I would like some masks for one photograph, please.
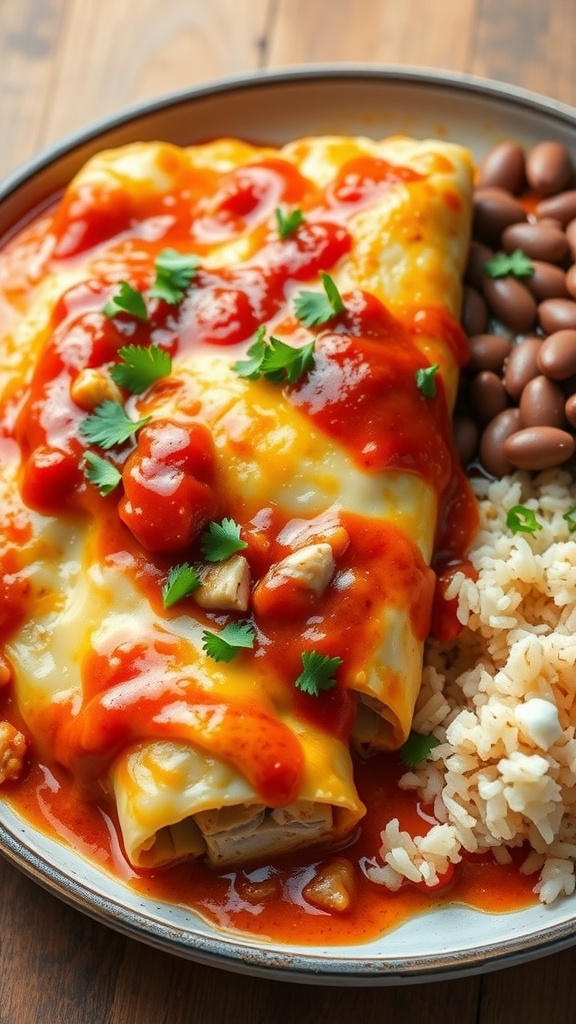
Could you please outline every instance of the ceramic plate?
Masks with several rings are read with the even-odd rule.
[[[408,70],[345,66],[295,70],[220,82],[141,106],[96,125],[37,158],[0,186],[0,236],[32,209],[64,186],[90,155],[101,149],[138,140],[160,139],[184,145],[222,135],[238,135],[257,142],[282,142],[309,133],[363,133],[378,137],[399,132],[444,138],[468,145],[479,158],[496,141],[513,137],[528,147],[547,137],[565,142],[576,156],[576,112],[556,103],[513,88],[459,76]],[[6,805],[0,805],[0,851],[27,874],[75,907],[119,931],[173,953],[224,969],[287,980],[346,985],[382,985],[426,981],[498,968],[559,950],[576,941],[576,898],[561,900],[551,907],[535,906],[517,913],[494,916],[451,905],[412,920],[379,939],[360,946],[316,947],[290,946],[219,932],[181,907],[159,903],[143,897],[59,842],[37,832]]]

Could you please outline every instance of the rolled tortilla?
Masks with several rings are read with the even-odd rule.
[[[128,857],[138,866],[159,866],[187,856],[206,856],[214,864],[226,864],[344,838],[365,813],[353,782],[349,740],[364,748],[399,746],[407,736],[420,683],[422,652],[431,598],[431,561],[443,497],[424,475],[406,466],[361,464],[349,439],[319,420],[312,395],[318,367],[332,358],[343,336],[335,332],[318,338],[317,364],[301,386],[285,389],[270,381],[243,378],[232,369],[252,339],[225,350],[187,345],[175,352],[171,376],[126,403],[131,416],[151,416],[187,426],[198,421],[210,429],[215,451],[215,489],[223,498],[223,513],[264,536],[269,554],[255,561],[248,612],[256,633],[255,657],[243,652],[231,663],[216,663],[207,656],[200,639],[206,626],[218,632],[226,616],[209,616],[190,599],[182,613],[161,607],[158,565],[146,576],[134,541],[114,548],[115,510],[112,500],[81,513],[43,514],[24,507],[18,483],[22,467],[15,451],[5,485],[10,529],[18,518],[30,520],[17,541],[18,570],[26,585],[25,618],[14,626],[5,646],[14,669],[16,698],[40,756],[60,760],[81,781],[96,782],[113,797]],[[471,160],[466,150],[441,142],[331,138],[302,140],[277,151],[227,140],[183,150],[153,142],[96,156],[74,180],[52,223],[56,259],[19,287],[14,318],[3,339],[6,367],[2,384],[6,408],[19,387],[28,395],[35,366],[51,337],[51,318],[61,293],[83,280],[113,278],[116,265],[140,272],[166,209],[142,221],[149,204],[189,186],[192,198],[216,186],[222,174],[259,160],[280,159],[292,164],[309,183],[311,217],[323,189],[323,216],[345,220],[352,246],[331,271],[342,293],[360,289],[375,295],[398,330],[398,345],[408,338],[424,365],[437,364],[448,414],[455,398],[459,358],[456,330],[435,330],[438,311],[448,324],[457,319],[470,222]],[[330,546],[335,563],[312,592],[311,614],[268,618],[281,563],[292,565],[294,587],[306,590],[305,550]],[[336,655],[319,623],[326,607],[342,628],[343,658],[332,694],[313,698],[295,689],[300,650]],[[235,238],[198,244],[206,267],[219,269],[243,263],[255,270],[281,196],[273,195],[263,220]],[[334,184],[366,158],[403,169],[366,204],[342,203]],[[99,242],[68,261],[83,225],[79,210],[89,196],[97,208],[119,201],[124,233],[138,225],[136,240],[103,232]],[[291,314],[297,288],[318,288],[318,278],[290,283],[266,328],[296,346],[310,337]],[[386,582],[388,547],[402,548],[403,575],[392,593]],[[369,614],[353,607],[351,581],[360,579],[371,597]],[[63,428],[78,412],[66,394]],[[275,764],[283,770],[283,787],[269,783]],[[10,257],[0,268],[0,280],[9,279]],[[412,579],[421,601],[406,597]],[[377,546],[370,562],[365,535]],[[290,644],[286,640],[285,621],[294,623]],[[359,635],[344,639],[351,621]],[[97,292],[93,312],[102,315]],[[282,651],[274,664],[274,644]]]

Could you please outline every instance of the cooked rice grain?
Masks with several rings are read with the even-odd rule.
[[[534,891],[545,904],[574,891],[576,883],[576,542],[563,515],[576,505],[576,485],[565,471],[548,471],[533,479],[522,472],[492,483],[481,479],[472,482],[480,505],[481,527],[469,557],[478,577],[474,581],[457,572],[446,596],[458,599],[458,616],[464,630],[458,640],[448,645],[431,640],[427,648],[422,685],[414,718],[414,728],[421,733],[434,733],[440,742],[423,765],[405,774],[399,782],[402,788],[416,791],[422,801],[431,806],[439,823],[426,837],[411,837],[393,820],[383,832],[380,854],[385,866],[370,868],[372,879],[396,890],[406,878],[433,886],[450,864],[459,862],[463,849],[471,853],[492,849],[498,862],[509,862],[509,849],[526,844],[529,851],[520,869],[527,874],[538,872]],[[532,509],[543,528],[531,534],[513,533],[506,525],[506,512],[518,503]]]

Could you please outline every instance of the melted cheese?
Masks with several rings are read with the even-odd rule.
[[[10,453],[1,493],[0,550],[7,557],[4,586],[17,576],[23,616],[4,632],[18,706],[42,757],[55,756],[82,779],[93,776],[114,799],[126,849],[133,864],[151,866],[205,853],[217,864],[346,836],[365,812],[353,782],[350,741],[367,748],[399,746],[408,734],[417,693],[431,598],[431,561],[452,458],[447,427],[458,378],[457,320],[469,230],[472,163],[468,152],[446,143],[333,138],[300,140],[278,150],[227,139],[185,149],[156,142],[98,154],[77,175],[51,218],[32,226],[0,253],[2,374],[2,425]],[[192,597],[168,610],[160,596],[171,564],[203,561],[197,535],[173,550],[160,542],[182,510],[168,502],[180,470],[161,449],[169,470],[162,487],[150,483],[145,511],[131,500],[131,519],[119,520],[116,495],[102,499],[81,475],[83,412],[70,397],[70,386],[87,365],[109,369],[118,347],[132,343],[165,346],[173,353],[172,375],[125,401],[128,415],[193,431],[201,423],[212,446],[201,458],[199,489],[219,514],[241,523],[250,575],[247,614],[254,627],[254,649],[217,662],[206,652],[205,631],[218,633],[239,615]],[[174,307],[149,301],[150,322],[143,326],[130,317],[104,318],[102,309],[124,279],[147,295],[156,254],[166,246],[199,254],[200,273]],[[233,367],[251,343],[257,320],[293,347],[317,338],[314,371],[294,387],[240,376]],[[416,389],[413,365],[437,365],[441,387],[429,428],[444,453],[432,472],[413,438],[403,439],[406,419],[386,420],[389,405],[369,382],[374,373],[427,422],[428,408]],[[293,302],[300,290],[319,290],[319,268],[328,272],[349,305],[343,319],[309,331],[294,318]],[[294,687],[302,653],[316,650],[342,660],[336,689],[310,697]],[[275,571],[309,545],[332,554],[322,587],[306,576]],[[139,459],[133,479],[146,477],[145,430],[112,456],[127,476],[131,459]],[[300,240],[278,241],[275,210],[300,206],[305,216]],[[160,543],[148,553],[133,520],[152,516]],[[387,359],[405,348],[409,355],[389,385]],[[53,465],[65,467],[49,493],[41,491]]]

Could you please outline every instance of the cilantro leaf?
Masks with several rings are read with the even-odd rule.
[[[432,749],[439,745],[440,741],[433,735],[423,735],[413,730],[411,730],[407,739],[400,749],[399,754],[401,761],[408,767],[416,767],[427,758]]]
[[[222,523],[211,522],[206,530],[201,534],[200,545],[202,553],[208,562],[222,562],[234,553],[247,547],[247,542],[240,540],[240,526],[233,519],[223,518]]]
[[[163,300],[169,304],[173,305],[182,301],[186,290],[197,272],[199,264],[199,257],[194,254],[184,254],[170,248],[161,251],[155,259],[155,280],[150,290],[150,295]]]
[[[300,209],[295,209],[286,214],[282,210],[279,206],[275,211],[275,215],[280,238],[284,240],[290,236],[304,221],[304,216]]]
[[[126,413],[122,405],[118,402],[106,400],[97,406],[93,413],[82,421],[79,429],[83,436],[91,443],[95,444],[104,449],[108,449],[123,443],[150,420],[150,415],[138,421],[132,420]]]
[[[165,584],[162,589],[162,595],[164,607],[168,608],[188,596],[201,586],[201,581],[194,567],[187,563],[183,563],[171,567]]]
[[[215,661],[232,661],[238,650],[244,648],[253,648],[255,635],[253,623],[247,622],[234,622],[229,624],[218,634],[208,630],[204,630],[202,636],[202,644],[204,652]]]
[[[296,679],[294,685],[303,692],[313,696],[318,696],[320,692],[333,688],[336,684],[334,674],[343,661],[340,657],[330,657],[314,651],[301,653],[301,658],[303,669],[302,673]]]
[[[111,298],[104,306],[103,312],[107,317],[112,318],[121,313],[127,313],[144,322],[148,320],[148,314],[144,298],[144,296],[125,281],[120,281],[118,293]]]
[[[563,514],[563,519],[567,522],[568,526],[569,532],[572,533],[576,530],[576,505],[575,507],[570,508],[567,512]]]
[[[520,532],[529,533],[533,533],[543,528],[541,523],[537,520],[533,510],[521,505],[517,505],[509,509],[506,518],[506,526],[514,533]]]
[[[172,367],[172,362],[170,354],[152,343],[149,347],[133,345],[125,346],[119,349],[118,353],[124,362],[112,365],[110,375],[114,382],[136,394],[141,394],[155,381],[170,374]]]
[[[285,379],[290,383],[295,383],[309,370],[315,366],[314,357],[315,339],[301,347],[290,346],[281,340],[271,336],[263,358],[261,372],[270,381],[280,381]]]
[[[416,385],[426,397],[431,398],[435,396],[436,392],[436,382],[435,378],[439,368],[437,364],[427,367],[418,369],[415,374]]]
[[[261,325],[256,332],[254,341],[247,351],[248,358],[243,360],[239,360],[233,364],[232,369],[240,376],[247,379],[256,379],[260,374],[262,364],[266,351],[266,347],[265,335],[266,329],[264,325]]]
[[[533,264],[520,248],[509,254],[500,252],[495,255],[484,263],[484,272],[489,276],[493,278],[497,278],[511,275],[518,278],[529,277],[534,271]]]
[[[102,496],[107,496],[115,489],[122,479],[122,475],[115,465],[95,453],[86,450],[83,457],[84,467],[84,476],[88,481],[96,486]]]
[[[248,358],[235,363],[232,368],[239,376],[249,379],[255,379],[261,375],[270,381],[296,383],[304,373],[314,366],[314,357],[315,339],[302,347],[294,347],[272,336],[267,342],[265,338],[265,328],[261,327],[258,331],[254,342],[248,350]]]
[[[344,311],[345,307],[339,292],[333,280],[328,274],[323,272],[321,276],[324,293],[318,292],[302,291],[294,298],[294,308],[297,318],[307,327],[317,326],[323,324]]]

